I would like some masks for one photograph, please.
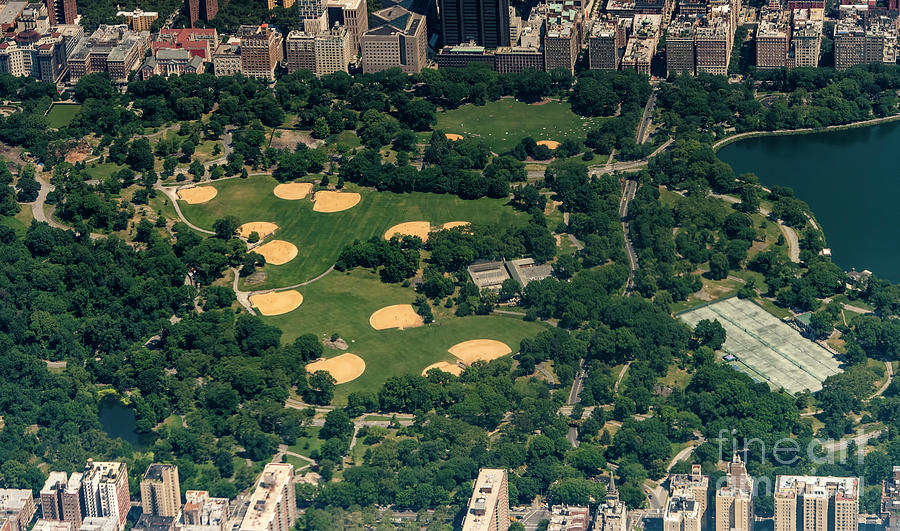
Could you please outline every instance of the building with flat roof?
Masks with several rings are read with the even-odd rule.
[[[118,11],[116,16],[123,17],[124,21],[132,31],[150,31],[154,21],[158,19],[158,12],[146,12],[136,7],[133,11]]]
[[[578,506],[556,505],[551,507],[550,520],[546,531],[587,531],[591,523],[590,512],[588,507]]]
[[[49,476],[40,492],[40,500],[43,519],[64,522],[70,524],[72,529],[76,530],[80,528],[83,516],[82,511],[81,483],[82,473],[77,472],[69,476],[64,472],[50,472]]]
[[[118,520],[113,517],[89,517],[85,517],[79,531],[116,531],[120,529],[118,525]]]
[[[213,72],[215,76],[232,76],[241,72],[241,61],[239,40],[235,39],[234,42],[230,41],[217,47],[213,53]]]
[[[271,11],[277,7],[286,9],[290,9],[294,5],[296,0],[267,0],[267,8]]]
[[[282,40],[281,34],[271,28],[266,23],[259,26],[245,25],[240,26],[238,33],[240,41],[241,72],[246,76],[275,81],[275,70],[283,55]]]
[[[73,531],[72,523],[59,520],[38,519],[33,527],[31,531]],[[76,527],[74,531],[78,531]]]
[[[81,482],[85,517],[108,517],[114,520],[116,530],[120,531],[124,528],[128,512],[131,506],[126,465],[121,462],[96,462],[88,460]]]
[[[181,531],[224,531],[228,519],[229,503],[228,498],[220,498],[210,497],[208,491],[188,490],[185,494],[185,502],[182,515],[183,522],[179,527]]]
[[[0,520],[6,519],[10,527],[9,531],[25,531],[31,522],[36,512],[36,506],[30,489],[0,489]]]
[[[194,27],[197,21],[210,21],[216,17],[218,10],[218,0],[186,0],[189,21],[191,26]]]
[[[897,31],[896,20],[885,16],[864,16],[855,9],[841,11],[842,18],[834,27],[834,46],[835,68],[841,70],[860,64],[877,63],[895,64],[897,60]]]
[[[736,453],[728,467],[725,484],[716,491],[716,531],[750,531],[754,520],[752,499],[754,483],[739,455]]]
[[[240,531],[289,531],[292,527],[297,518],[297,512],[293,481],[293,465],[285,463],[271,463],[266,465],[251,496],[249,507],[240,525]]]
[[[774,497],[775,515],[774,531],[795,531],[801,529],[805,531],[857,531],[858,527],[860,478],[854,477],[804,476],[781,475],[776,477]]]
[[[181,513],[181,492],[177,465],[154,463],[149,465],[140,484],[142,508],[144,514],[153,516],[176,517]]]
[[[315,73],[319,76],[330,74],[339,71],[347,72],[351,63],[355,61],[356,55],[354,49],[352,34],[346,27],[338,25],[329,30],[318,33],[315,37],[315,56],[316,66]]]
[[[285,40],[285,65],[288,72],[291,73],[300,70],[307,70],[314,73],[316,72],[316,65],[315,44],[316,34],[295,30],[289,32]]]
[[[661,15],[636,15],[633,23],[631,36],[628,40],[621,65],[623,69],[634,69],[649,76],[652,59],[655,54],[660,37],[660,30],[662,19]]]
[[[663,516],[663,531],[701,531],[701,523],[700,502],[693,497],[693,493],[688,489],[679,488],[674,491],[666,504]]]
[[[669,476],[669,482],[670,490],[674,496],[676,491],[682,491],[681,498],[687,497],[683,492],[690,492],[691,498],[698,503],[698,513],[700,522],[704,522],[707,502],[707,494],[709,486],[709,477],[702,474],[701,466],[693,463],[690,474],[673,474]]]
[[[816,16],[816,10],[804,9],[792,10],[792,30],[791,49],[789,53],[789,64],[790,68],[801,67],[818,67],[823,29],[823,18]]]
[[[79,17],[77,13],[77,4],[76,0],[45,0],[51,25],[72,24],[77,24]]]
[[[507,475],[506,469],[485,469],[480,470],[474,485],[473,492],[467,507],[462,526],[462,531],[506,531],[509,527],[509,509]]]
[[[765,10],[761,12],[755,41],[756,49],[756,64],[758,69],[777,69],[786,67],[789,45],[789,28],[786,18],[786,12],[779,10]]]
[[[326,5],[327,19],[329,28],[333,28],[337,25],[344,27],[349,31],[352,45],[352,52],[355,56],[360,47],[360,40],[362,35],[369,30],[369,20],[366,0],[327,0]]]
[[[213,52],[219,44],[219,36],[215,28],[191,28],[177,29],[162,29],[151,43],[151,52],[155,56],[158,50],[166,48],[173,49],[183,49],[189,51],[191,56],[197,56],[206,61],[210,61]]]
[[[112,81],[118,83],[127,82],[128,74],[139,66],[139,61],[144,55],[149,46],[149,31],[133,32],[124,25],[101,25],[93,34],[79,44],[68,58],[70,80],[73,84],[86,75],[97,72],[108,72]]]
[[[890,476],[882,481],[882,491],[880,509],[880,515],[887,531],[900,531],[900,466],[893,466]]]
[[[296,0],[295,5],[297,5],[298,13],[301,24],[306,20],[317,20],[321,18],[325,12],[325,0]]]
[[[135,531],[175,531],[177,520],[175,517],[167,516],[156,516],[154,515],[142,514],[132,529]]]
[[[496,48],[510,45],[510,33],[509,4],[508,0],[438,0],[440,16],[440,29],[443,46],[454,46],[472,41],[478,45],[488,48]]]
[[[733,33],[728,6],[724,6],[725,10],[718,12],[714,10],[697,26],[695,39],[696,69],[697,73],[707,73],[717,75],[727,75],[733,40]]]
[[[626,41],[624,27],[619,20],[601,20],[595,22],[588,37],[588,60],[590,69],[607,70],[617,70]]]
[[[695,29],[698,23],[698,18],[694,16],[683,16],[669,23],[666,33],[666,61],[667,77],[677,73],[692,74],[696,73],[695,56]]]
[[[410,12],[399,5],[374,12],[371,17],[376,25],[361,35],[361,45],[363,72],[371,73],[399,66],[405,73],[419,73],[427,62],[427,30],[425,16]]]

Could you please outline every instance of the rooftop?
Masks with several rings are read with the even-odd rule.
[[[859,477],[809,476],[780,475],[776,479],[776,493],[783,491],[797,491],[803,489],[806,494],[809,494],[811,489],[813,494],[834,494],[835,497],[842,499],[856,499],[858,495],[859,483]]]
[[[487,529],[493,514],[493,509],[497,504],[502,484],[506,473],[504,469],[485,469],[480,470],[474,485],[472,495],[469,502],[462,528],[463,531],[473,531]]]
[[[286,484],[293,479],[293,464],[269,463],[265,468],[250,499],[249,507],[240,526],[241,531],[268,531],[268,525],[276,514],[277,507]]]

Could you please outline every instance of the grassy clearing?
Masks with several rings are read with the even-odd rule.
[[[60,128],[68,125],[81,111],[81,104],[72,104],[54,103],[51,107],[46,117],[47,125],[52,128]]]
[[[261,221],[275,222],[280,228],[273,237],[295,244],[300,254],[288,263],[279,266],[267,265],[264,269],[266,280],[243,288],[255,290],[287,286],[313,278],[325,271],[335,262],[342,248],[358,239],[362,240],[381,235],[390,227],[401,222],[424,220],[435,224],[460,220],[474,223],[507,225],[525,223],[524,216],[505,205],[506,200],[494,199],[462,200],[455,196],[423,193],[397,194],[386,192],[375,192],[348,185],[345,191],[360,192],[363,198],[359,204],[345,211],[334,213],[313,212],[313,202],[307,199],[292,201],[278,198],[271,192],[277,183],[271,176],[255,176],[248,179],[233,179],[212,183],[218,190],[218,195],[210,202],[197,205],[181,204],[182,211],[191,222],[203,228],[211,228],[216,219],[229,215],[237,217],[240,222]]]
[[[31,205],[20,205],[20,212],[12,216],[8,216],[0,217],[0,225],[8,227],[14,230],[17,237],[24,237],[33,219]]]
[[[262,318],[269,324],[277,326],[284,331],[283,340],[287,342],[304,333],[312,333],[323,339],[337,332],[349,345],[348,351],[361,357],[366,363],[366,371],[357,379],[336,387],[336,404],[343,404],[350,392],[363,390],[376,391],[388,377],[407,373],[420,374],[425,367],[435,362],[456,360],[447,349],[457,343],[471,339],[495,339],[505,343],[516,353],[521,339],[533,336],[546,328],[545,324],[525,321],[514,316],[499,315],[438,318],[436,322],[422,327],[403,330],[392,329],[377,331],[370,326],[368,320],[372,313],[388,305],[414,302],[415,295],[412,290],[396,285],[383,284],[373,272],[358,269],[348,273],[333,273],[314,283],[299,289],[305,299],[298,309],[284,315]],[[335,350],[326,350],[325,357],[334,357],[344,352]]]
[[[304,456],[309,457],[312,452],[321,448],[324,443],[324,440],[318,438],[318,434],[321,428],[317,426],[306,427],[307,436],[303,437],[298,437],[296,443],[293,445],[288,447],[288,451]]]
[[[553,140],[561,142],[566,139],[584,140],[588,131],[601,122],[602,118],[583,118],[572,112],[570,103],[552,102],[538,105],[523,103],[511,98],[505,98],[479,106],[468,104],[453,110],[439,113],[436,129],[449,133],[480,137],[496,152],[501,153],[509,151],[524,138],[529,136],[536,140]]]
[[[112,162],[106,162],[101,164],[95,163],[91,163],[85,168],[85,172],[92,178],[102,181],[112,176],[113,174],[126,167],[126,166],[117,164]]]

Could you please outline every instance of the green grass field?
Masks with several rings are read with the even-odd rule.
[[[450,111],[438,113],[438,122],[436,128],[447,133],[453,133],[481,138],[486,141],[493,151],[500,153],[508,152],[525,137],[530,136],[535,140],[553,140],[561,142],[566,139],[584,140],[588,131],[603,119],[597,118],[583,118],[573,113],[569,103],[553,102],[538,105],[523,103],[511,98],[505,98],[479,106],[468,104]]]
[[[266,280],[244,288],[255,290],[281,287],[306,281],[326,271],[336,260],[342,248],[358,239],[363,240],[383,233],[392,226],[401,222],[425,220],[434,224],[460,220],[476,223],[511,224],[526,223],[525,217],[504,204],[505,200],[494,199],[462,200],[455,196],[423,193],[397,194],[386,192],[375,192],[348,185],[346,191],[359,191],[362,195],[362,201],[352,208],[338,213],[321,213],[313,211],[313,202],[305,199],[293,201],[277,198],[272,191],[277,183],[271,176],[255,176],[248,179],[230,179],[212,183],[218,190],[218,196],[206,203],[197,205],[179,204],[188,220],[201,227],[211,228],[216,219],[229,215],[237,217],[240,222],[265,221],[276,223],[280,228],[273,238],[289,241],[298,247],[299,255],[285,265],[265,265]]]
[[[106,162],[101,164],[93,163],[88,163],[84,171],[94,179],[102,181],[108,178],[120,170],[127,166],[117,164],[113,162]]]
[[[447,349],[460,342],[472,339],[495,339],[505,343],[516,353],[522,338],[534,336],[549,325],[538,322],[527,322],[515,317],[498,315],[458,317],[438,317],[435,323],[405,330],[390,329],[378,331],[370,326],[368,320],[372,313],[388,305],[414,302],[415,294],[410,288],[381,283],[377,275],[368,270],[357,269],[347,273],[334,272],[320,280],[298,289],[304,296],[302,306],[284,315],[263,318],[266,322],[284,330],[283,341],[288,342],[305,333],[312,333],[323,339],[337,332],[350,345],[347,351],[360,356],[366,363],[366,371],[356,380],[337,386],[335,395],[337,404],[343,404],[350,392],[362,390],[376,391],[385,380],[391,376],[409,373],[418,374],[427,366],[438,361],[455,361]],[[325,357],[339,356],[343,351],[326,349]]]
[[[80,112],[81,108],[81,104],[65,104],[55,103],[52,106],[46,117],[48,126],[54,128],[59,128],[68,125]]]

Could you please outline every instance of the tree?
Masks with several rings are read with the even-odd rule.
[[[126,164],[135,171],[139,172],[152,170],[154,166],[154,157],[151,149],[149,140],[146,138],[138,138],[130,144],[126,158]]]
[[[354,429],[353,425],[347,412],[343,409],[334,409],[327,414],[323,425],[319,432],[318,438],[326,440],[336,438],[343,440],[349,440],[353,433]]]
[[[213,224],[213,229],[217,238],[224,239],[229,239],[233,237],[239,225],[239,222],[237,218],[233,216],[225,216],[227,217],[217,219]]]
[[[330,135],[331,131],[330,130],[327,122],[324,117],[318,117],[315,122],[312,133],[313,137],[321,139],[326,138]]]
[[[727,278],[729,271],[729,264],[727,256],[723,253],[717,252],[712,255],[709,260],[710,268],[709,275],[711,279],[716,280]]]
[[[812,314],[810,317],[809,331],[813,338],[818,339],[823,339],[829,336],[833,329],[833,318],[825,312],[821,311]]]
[[[202,163],[197,160],[193,160],[190,165],[188,170],[190,174],[194,175],[195,179],[200,179],[205,175],[206,171],[205,167]]]
[[[694,330],[694,336],[698,344],[702,346],[707,346],[715,350],[721,349],[726,339],[726,333],[724,328],[717,319],[712,321],[704,319],[698,322]]]
[[[318,371],[308,377],[308,388],[304,398],[307,402],[318,405],[328,405],[332,400],[336,381],[332,375],[325,371]]]

